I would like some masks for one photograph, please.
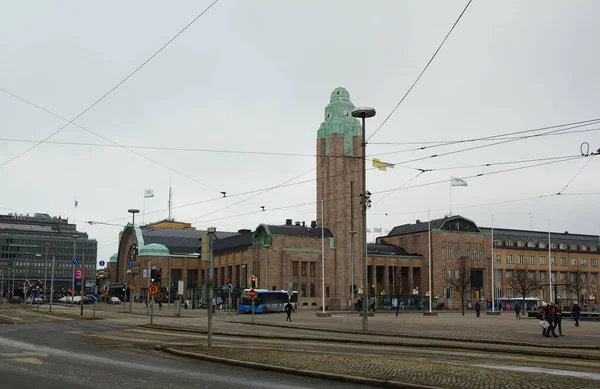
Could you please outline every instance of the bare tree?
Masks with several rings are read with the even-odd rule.
[[[576,271],[570,271],[565,279],[566,284],[567,288],[577,296],[577,302],[579,305],[581,297],[582,290],[585,289],[586,279],[586,273],[581,271],[580,267],[578,265]]]
[[[471,261],[466,257],[462,257],[452,262],[456,268],[450,269],[450,274],[448,275],[447,282],[453,286],[456,291],[460,293],[461,299],[461,307],[463,317],[465,312],[465,297],[466,293],[470,290],[471,286]]]
[[[534,276],[533,272],[529,272],[527,263],[522,266],[522,267],[515,269],[513,273],[511,278],[506,281],[515,291],[518,296],[521,296],[523,301],[522,308],[524,310],[526,309],[525,298],[532,292],[536,291],[540,289],[540,283],[538,279]]]

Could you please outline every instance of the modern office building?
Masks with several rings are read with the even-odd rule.
[[[75,225],[60,217],[52,217],[47,214],[37,213],[32,216],[19,214],[0,215],[0,287],[6,295],[23,296],[23,286],[25,282],[35,283],[46,280],[48,295],[52,273],[52,262],[54,258],[54,290],[60,294],[65,292],[72,287],[74,271],[73,259],[76,258],[78,263],[76,267],[86,269],[89,279],[93,277],[96,269],[97,251],[97,240],[89,239],[87,233],[78,232]]]

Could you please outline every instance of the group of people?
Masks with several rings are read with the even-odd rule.
[[[542,328],[542,335],[546,337],[555,337],[564,336],[562,332],[562,309],[561,305],[554,302],[547,303],[542,301],[542,305],[539,307],[537,316],[540,321],[540,325]],[[575,326],[579,328],[579,321],[581,313],[581,309],[577,303],[574,303],[571,309],[571,316],[575,322]],[[558,336],[556,333],[555,329],[558,329]]]

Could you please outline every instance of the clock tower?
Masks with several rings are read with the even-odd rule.
[[[325,263],[325,283],[329,293],[330,309],[347,309],[349,303],[353,304],[355,298],[351,294],[352,266],[352,250],[354,254],[354,285],[362,285],[362,267],[365,242],[360,241],[360,231],[365,228],[361,215],[361,195],[364,191],[362,180],[363,163],[361,146],[362,128],[358,119],[352,117],[351,112],[354,108],[347,90],[340,87],[331,92],[330,103],[325,107],[324,117],[317,134],[316,192],[318,225],[328,228],[334,235],[335,256],[333,260]],[[323,220],[320,221],[323,207]]]

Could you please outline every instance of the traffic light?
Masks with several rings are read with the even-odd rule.
[[[123,293],[127,292],[126,291],[126,284],[123,284],[122,289]]]
[[[251,277],[251,288],[254,289],[256,288],[256,282],[257,280],[255,276],[253,274]]]
[[[156,269],[151,269],[151,273],[150,277],[151,283],[155,283],[156,279]]]
[[[156,281],[159,285],[161,282],[162,272],[162,268],[158,268],[155,273],[156,277]]]
[[[100,285],[100,276],[98,275],[96,275],[96,287],[99,287]]]

